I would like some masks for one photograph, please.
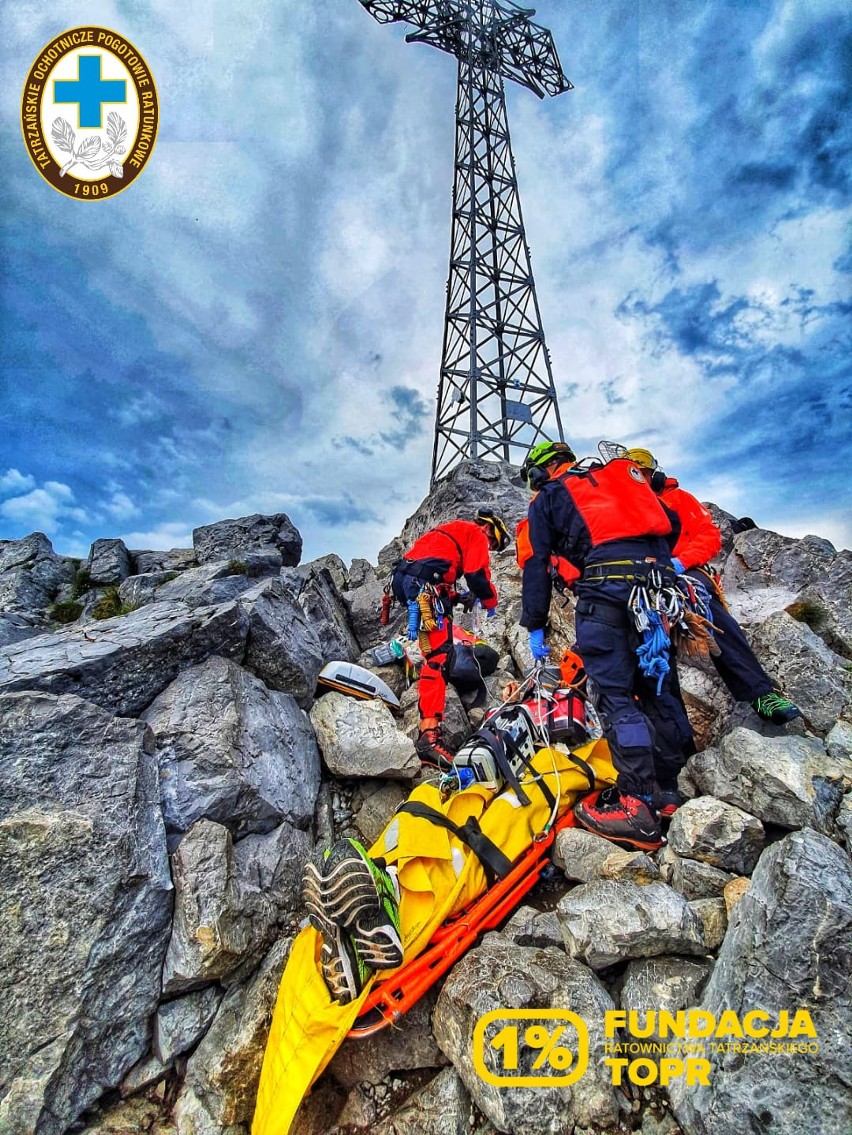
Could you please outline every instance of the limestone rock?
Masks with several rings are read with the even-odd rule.
[[[323,568],[310,568],[302,567],[297,570],[285,569],[281,574],[282,581],[289,587],[315,632],[320,644],[323,664],[333,661],[353,661],[359,656],[360,648],[350,622],[348,609],[329,571]]]
[[[203,1037],[216,1014],[224,993],[214,985],[164,1003],[159,1006],[155,1019],[153,1045],[155,1057],[166,1066],[177,1056],[189,1050]]]
[[[183,833],[198,819],[209,818],[226,826],[235,837],[269,830],[283,820],[304,828],[312,817],[320,780],[320,755],[309,720],[290,695],[267,689],[262,682],[229,660],[214,656],[182,673],[142,714],[155,733],[164,817],[169,831]]]
[[[656,855],[663,879],[689,901],[705,898],[713,898],[721,896],[726,886],[735,878],[732,874],[703,862],[689,858],[684,858],[675,853],[671,846],[667,845]]]
[[[742,1015],[757,1007],[768,1012],[774,1025],[781,1012],[808,1011],[818,1035],[818,1051],[785,1056],[755,1053],[744,1057],[733,1052],[707,1052],[711,1067],[708,1086],[685,1086],[683,1081],[674,1082],[668,1090],[678,1120],[690,1135],[728,1135],[733,1131],[764,1131],[776,1135],[791,1135],[805,1131],[841,1135],[852,1128],[852,1092],[849,1077],[852,1042],[849,1024],[852,1007],[852,867],[846,853],[822,835],[807,829],[791,834],[769,848],[760,859],[748,891],[736,909],[712,975],[701,1000],[701,1007],[718,1016],[725,1009]]]
[[[553,863],[560,868],[568,879],[583,882],[588,882],[600,876],[604,863],[613,850],[613,844],[602,837],[578,827],[570,827],[558,833],[554,842]]]
[[[773,611],[778,611],[790,604],[801,590],[821,577],[829,568],[837,553],[829,542],[814,536],[807,536],[800,540],[782,536],[776,533],[756,528],[738,534],[734,539],[734,550],[727,560],[723,576],[723,586],[739,621],[749,624],[760,621]]]
[[[0,613],[0,647],[15,643],[45,632],[49,629],[45,620],[34,614],[6,611]]]
[[[681,1010],[697,1004],[700,993],[712,969],[710,961],[672,956],[664,956],[628,962],[620,995],[620,1005],[623,1010],[638,1012],[640,1027],[646,1020],[645,1014],[651,1011],[676,1013]],[[643,1039],[653,1040],[661,1039],[658,1016],[658,1028],[648,1036],[642,1029]],[[628,1028],[624,1030],[626,1035],[631,1035],[628,1019]]]
[[[468,1122],[470,1111],[470,1098],[461,1079],[454,1069],[445,1069],[426,1085],[411,1095],[402,1106],[387,1119],[370,1128],[372,1135],[439,1135],[468,1135]]]
[[[184,1091],[174,1111],[179,1135],[194,1135],[193,1130],[183,1118],[188,1109],[183,1096],[192,1095],[212,1120],[211,1132],[246,1131],[251,1124],[262,1062],[277,991],[292,940],[284,937],[272,949],[255,975],[248,983],[235,986],[228,991],[208,1032],[189,1061]]]
[[[153,571],[143,574],[131,575],[123,581],[119,587],[119,598],[124,606],[135,609],[154,601],[157,596],[158,588],[163,584],[170,581],[173,577],[172,573],[164,571]]]
[[[198,566],[194,551],[190,549],[172,549],[167,551],[131,550],[130,554],[132,563],[136,574],[141,574],[155,572],[179,572]]]
[[[826,571],[825,575],[799,593],[795,601],[786,610],[798,620],[805,622],[835,652],[848,659],[852,658],[852,551],[841,550]]]
[[[810,826],[825,831],[838,807],[845,787],[852,784],[852,755],[829,757],[824,743],[815,738],[790,736],[766,737],[739,727],[722,738],[717,749],[709,749],[690,758],[684,773],[697,793],[710,795],[742,809],[764,822],[787,828]]]
[[[242,559],[247,552],[274,549],[281,553],[283,566],[296,566],[301,558],[302,540],[298,531],[284,513],[265,516],[257,514],[233,520],[226,520],[193,529],[193,546],[197,563],[203,564],[218,560]]]
[[[521,946],[543,949],[550,947],[564,949],[562,934],[558,918],[553,911],[541,912],[529,906],[522,906],[515,911],[500,931],[502,936]]]
[[[420,763],[411,740],[399,731],[388,708],[379,700],[358,700],[337,691],[330,691],[316,702],[309,713],[324,760],[330,771],[339,776],[381,777],[406,780],[415,778],[420,773]]]
[[[131,563],[128,551],[123,541],[119,539],[97,539],[92,543],[86,566],[91,584],[97,586],[118,585],[131,574]]]
[[[288,588],[279,580],[269,580],[257,584],[237,601],[247,620],[248,632],[244,665],[271,688],[291,694],[304,709],[310,706],[316,687],[318,675],[323,665],[323,650],[314,628]]]
[[[838,721],[828,734],[825,741],[826,747],[829,757],[839,759],[852,756],[852,722],[846,721]]]
[[[173,579],[165,578],[156,591],[156,600],[161,601],[177,600],[192,608],[221,604],[235,599],[256,584],[256,578],[247,572],[233,572],[225,562],[215,562],[186,570]],[[123,587],[128,590],[133,581],[131,577]]]
[[[777,612],[765,620],[752,636],[752,647],[769,674],[780,683],[788,696],[797,704],[811,729],[822,735],[827,733],[848,708],[852,699],[852,674],[847,663],[831,651],[819,637],[804,624],[796,621],[784,612]]]
[[[596,970],[623,960],[673,953],[700,954],[706,952],[701,922],[683,898],[661,881],[643,885],[624,880],[600,880],[578,886],[560,900],[556,910],[568,954]]]
[[[471,952],[452,970],[440,994],[433,1019],[434,1036],[455,1067],[474,1101],[500,1131],[519,1133],[562,1133],[577,1126],[609,1131],[618,1117],[618,1101],[604,1065],[604,1013],[615,1006],[594,973],[557,949],[520,948],[497,934],[488,934],[479,947]],[[486,1083],[475,1069],[472,1058],[472,1041],[475,1023],[483,1014],[496,1009],[550,1009],[572,1010],[588,1025],[590,1058],[588,1070],[575,1085],[545,1089],[529,1087],[499,1087]],[[530,1075],[536,1052],[527,1046],[519,1046],[518,1075]],[[559,1043],[577,1053],[577,1039],[573,1026],[567,1022]],[[484,1044],[486,1066],[498,1073],[498,1052],[488,1043]],[[485,1042],[492,1040],[502,1024],[496,1021],[486,1029]],[[544,1017],[540,1022],[550,1031],[555,1022]],[[524,1026],[537,1023],[533,1017]]]
[[[714,951],[721,945],[727,929],[728,921],[727,906],[724,897],[704,898],[690,902],[690,907],[698,916],[702,923],[704,940],[708,950]]]
[[[0,610],[33,615],[42,610],[54,599],[61,588],[74,580],[74,562],[56,554],[49,539],[43,533],[37,532],[18,540],[0,540]]]
[[[56,633],[41,635],[0,649],[0,688],[9,691],[35,689],[57,694],[73,693],[123,717],[141,713],[181,670],[212,654],[239,659],[245,650],[246,620],[240,608],[234,604],[191,611],[182,603],[154,603],[129,614]]]
[[[741,876],[732,879],[724,888],[723,895],[729,920],[734,910],[747,891],[751,881],[747,877]]]
[[[344,561],[337,555],[332,553],[322,556],[303,565],[303,569],[319,572],[327,570],[337,590],[341,594],[350,588],[350,574],[345,565]]]
[[[266,836],[248,836],[234,847],[227,828],[204,819],[195,824],[183,838],[171,861],[176,893],[175,914],[163,971],[163,991],[166,995],[187,991],[216,980],[232,980],[241,972],[250,971],[274,937],[299,906],[298,887],[302,867],[310,853],[309,836],[284,824]]]
[[[393,607],[393,623],[383,627],[380,622],[381,605],[383,596],[383,579],[366,560],[354,560],[350,568],[349,579],[349,590],[343,593],[343,598],[347,605],[353,630],[362,650],[370,649],[400,630],[405,618],[405,607],[398,604]]]
[[[678,809],[671,821],[668,838],[671,849],[678,855],[698,860],[734,874],[750,875],[764,846],[765,835],[763,825],[758,820],[741,809],[708,796],[688,801]]]
[[[341,1086],[351,1090],[359,1082],[378,1084],[391,1072],[441,1067],[448,1062],[433,1037],[430,1023],[437,999],[437,991],[433,988],[392,1028],[386,1028],[367,1038],[344,1044],[336,1053],[329,1066],[329,1073]]]
[[[13,1135],[58,1135],[107,1088],[115,1086],[148,1049],[150,1020],[160,994],[160,973],[168,935],[172,896],[150,733],[143,724],[114,717],[75,697],[25,692],[0,697],[0,888],[4,905],[4,928],[0,940],[0,968],[4,974],[4,1008],[0,1027],[0,1129]]]
[[[381,781],[367,781],[362,784],[359,802],[355,807],[354,817],[356,825],[364,843],[368,847],[376,841],[392,817],[398,806],[407,798],[408,790],[406,786],[397,782],[385,783]]]

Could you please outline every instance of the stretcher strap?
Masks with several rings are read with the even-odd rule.
[[[429,821],[448,830],[469,847],[482,864],[490,883],[495,878],[502,879],[512,870],[512,863],[508,858],[481,830],[475,817],[471,817],[461,826],[457,825],[441,812],[417,801],[407,801],[398,808],[397,812],[404,812]]]

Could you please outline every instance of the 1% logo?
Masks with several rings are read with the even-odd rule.
[[[562,1086],[577,1082],[586,1071],[589,1055],[589,1037],[585,1023],[577,1014],[561,1009],[508,1009],[491,1011],[478,1019],[473,1036],[473,1064],[483,1080],[496,1086],[532,1086],[547,1087]],[[522,1047],[536,1052],[531,1062],[520,1052]],[[502,1072],[495,1071],[494,1065],[501,1066]],[[495,1024],[503,1025],[494,1032]],[[565,1042],[575,1037],[573,1044]]]

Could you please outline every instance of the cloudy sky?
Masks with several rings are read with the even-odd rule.
[[[189,546],[193,526],[254,512],[286,511],[304,534],[306,559],[330,551],[373,559],[427,492],[445,296],[454,133],[454,60],[426,45],[406,45],[402,25],[380,26],[353,0],[82,2],[7,0],[1,20],[2,101],[0,539],[43,530],[61,553],[85,555],[93,538],[120,535],[131,548]],[[567,437],[580,452],[592,452],[600,437],[648,445],[695,495],[791,536],[813,532],[852,547],[850,320],[850,172],[852,16],[845,0],[539,0],[536,20],[551,28],[573,91],[543,102],[517,85],[507,91],[510,126],[537,287]],[[145,56],[158,86],[162,120],[157,148],[139,179],[118,197],[98,204],[67,200],[40,178],[23,147],[19,122],[21,90],[30,65],[53,35],[86,23],[125,34]]]

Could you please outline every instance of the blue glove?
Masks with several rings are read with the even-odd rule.
[[[680,559],[676,557],[672,557],[672,564],[676,573],[676,574],[680,575],[684,573],[686,569]]]
[[[542,628],[529,632],[529,643],[531,652],[534,660],[538,661],[546,659],[549,655],[549,648],[545,642],[545,630]]]
[[[496,610],[497,610],[496,606],[487,610],[486,614],[488,619],[493,619],[496,614]]]

